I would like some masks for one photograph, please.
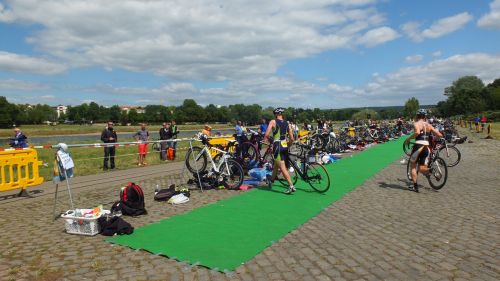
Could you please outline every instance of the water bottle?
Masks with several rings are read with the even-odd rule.
[[[160,186],[158,182],[155,187],[155,195],[159,192],[160,188]]]

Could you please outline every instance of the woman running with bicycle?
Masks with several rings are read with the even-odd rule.
[[[418,192],[417,177],[417,162],[418,160],[419,167],[418,171],[428,176],[429,170],[427,165],[430,152],[430,149],[429,149],[431,133],[435,136],[441,138],[442,134],[430,124],[426,122],[426,117],[427,113],[425,109],[420,109],[417,113],[417,120],[414,124],[414,133],[409,138],[405,140],[405,144],[409,143],[411,139],[415,138],[416,141],[411,153],[410,159],[411,171],[411,175],[413,187],[410,185],[409,189]]]
[[[267,178],[268,184],[271,187],[274,180],[277,177],[278,167],[289,184],[289,188],[285,192],[286,194],[290,194],[296,191],[292,181],[285,164],[287,160],[288,156],[288,144],[293,142],[294,140],[293,132],[288,122],[284,120],[283,115],[284,109],[279,107],[274,110],[275,119],[270,121],[263,140],[269,140],[273,142],[274,162],[273,167],[273,171],[272,176]],[[286,137],[287,133],[290,139],[288,143]],[[272,138],[270,137],[272,133]]]

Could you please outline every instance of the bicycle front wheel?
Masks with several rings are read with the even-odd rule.
[[[225,188],[236,190],[234,189],[239,189],[243,182],[244,176],[243,168],[241,166],[238,162],[232,159],[227,159],[225,163],[221,166],[221,170],[220,172],[223,178],[223,184]]]
[[[318,163],[310,163],[306,168],[306,177],[305,181],[314,189],[318,192],[323,193],[327,191],[330,187],[330,178],[328,172],[324,166]]]
[[[207,158],[206,154],[202,148],[198,147],[192,147],[187,151],[186,156],[185,163],[188,170],[192,173],[198,173],[205,170],[207,165]]]
[[[444,147],[442,147],[439,151],[439,156],[446,160],[446,163],[448,167],[453,167],[457,165],[460,161],[461,159],[461,154],[457,147],[448,145],[448,148]]]
[[[438,190],[442,188],[445,184],[447,180],[448,175],[446,162],[442,159],[442,158],[438,157],[431,163],[430,167],[429,174],[427,177],[428,181],[430,185],[434,190]]]

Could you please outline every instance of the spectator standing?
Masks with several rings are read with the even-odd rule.
[[[14,127],[14,138],[11,139],[11,147],[16,148],[26,148],[28,147],[26,134],[25,136],[20,129],[16,127],[15,129]]]
[[[484,132],[485,125],[487,122],[487,117],[483,115],[480,120],[481,126],[481,132]]]
[[[176,120],[174,118],[172,121],[171,119],[171,124],[170,128],[171,138],[175,139],[178,138],[178,134],[179,132],[178,128],[176,124]],[[174,152],[174,159],[175,161],[176,152],[176,148],[177,142],[175,141],[170,141],[169,143],[169,147],[173,148]]]
[[[141,126],[141,130],[135,133],[133,137],[137,140],[135,141],[139,141],[141,142],[138,146],[139,153],[138,160],[138,166],[143,166],[148,164],[145,162],[147,154],[147,147],[149,139],[149,133],[146,128],[146,124],[142,123]]]
[[[162,161],[166,161],[167,159],[166,155],[167,149],[169,145],[166,140],[168,140],[172,138],[171,125],[170,123],[164,122],[162,127],[159,132],[160,140],[161,140],[160,145],[160,160]]]
[[[259,126],[258,132],[263,136],[267,130],[268,124],[267,120],[263,118],[261,121],[261,124]]]
[[[102,140],[105,144],[116,143],[117,141],[117,136],[116,132],[113,127],[113,122],[109,121],[106,128],[102,131],[101,138],[101,142]],[[115,147],[114,145],[104,146],[104,157],[103,170],[108,170],[108,160],[110,163],[110,167],[111,169],[115,169]]]
[[[212,127],[208,125],[204,125],[204,129],[202,130],[202,134],[207,136],[208,137],[212,136],[211,135],[211,133]]]

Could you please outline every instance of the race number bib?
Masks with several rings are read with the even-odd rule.
[[[281,146],[281,147],[286,148],[288,145],[286,140],[282,140],[281,142],[280,140]]]

